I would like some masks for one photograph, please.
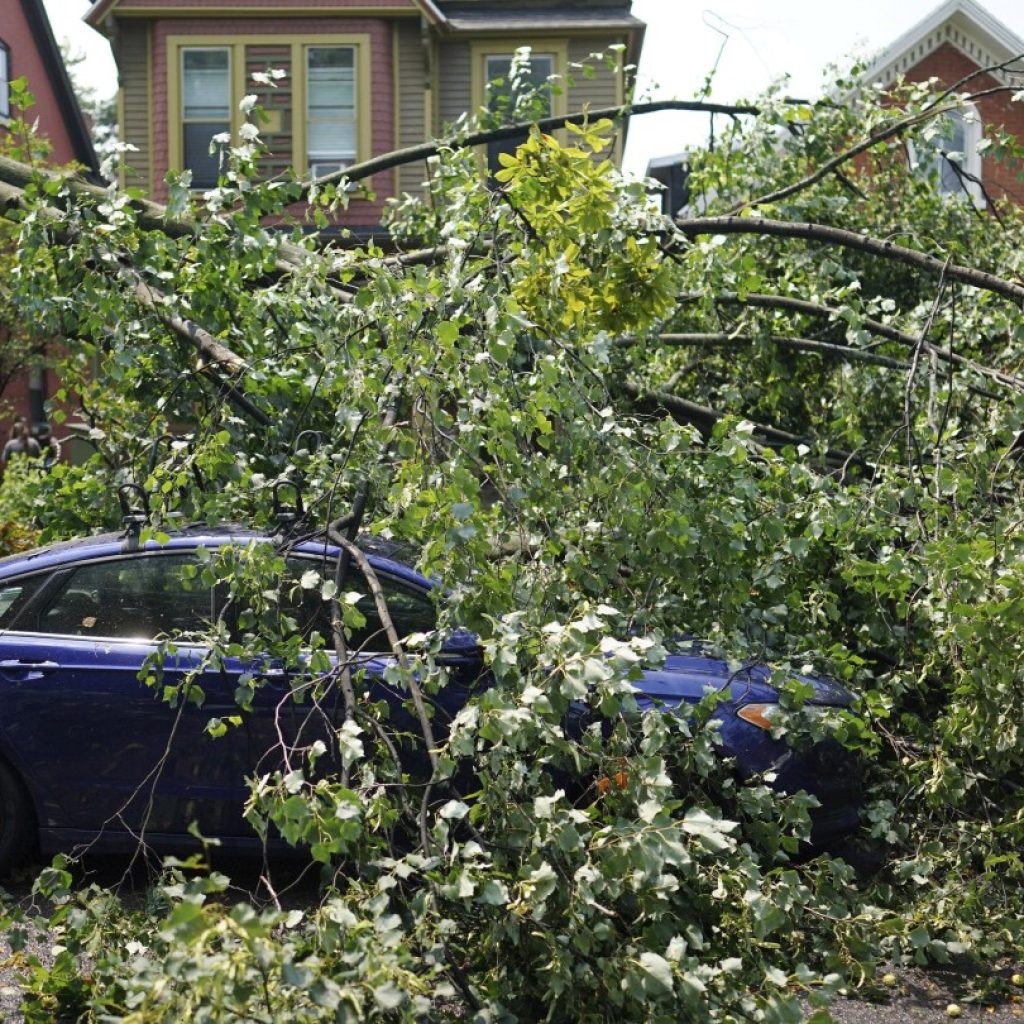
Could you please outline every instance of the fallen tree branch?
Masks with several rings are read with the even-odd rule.
[[[779,335],[758,336],[722,333],[664,333],[656,336],[657,341],[668,346],[691,347],[724,347],[730,345],[751,345],[756,340],[765,340],[782,349],[834,357],[847,361],[862,362],[902,371],[910,369],[910,363],[866,350],[816,339],[796,338]],[[969,383],[965,386],[971,392],[996,401],[1002,396]],[[637,343],[637,338],[621,338],[617,344],[627,347]]]
[[[570,124],[577,125],[605,118],[616,118],[668,110],[757,116],[761,109],[751,105],[719,104],[694,101],[664,100],[632,105],[626,104],[501,126],[386,153],[319,179],[315,184],[318,188],[344,180],[355,182],[392,168],[426,159],[448,149],[460,149],[521,136],[535,124],[541,131],[555,130]],[[100,203],[109,199],[108,189],[89,181],[77,174],[66,174],[44,167],[26,165],[6,157],[0,157],[0,182],[21,190],[40,179],[51,182],[59,182],[75,195],[87,196]],[[148,199],[134,198],[128,201],[140,227],[176,237],[199,235],[206,226],[205,222],[172,216],[165,206]],[[282,240],[279,244],[278,269],[286,273],[295,271],[311,254],[308,250]],[[314,183],[301,183],[298,201],[306,200]],[[342,301],[351,301],[351,296],[344,296]]]
[[[735,293],[723,292],[712,296],[715,303],[729,303],[760,308],[783,309],[808,315],[838,320],[842,319],[840,311],[835,308],[790,296],[754,293],[741,297]],[[935,355],[939,360],[964,367],[1005,386],[1024,391],[1024,379],[1004,372],[925,341],[925,349]],[[918,339],[889,325],[870,318],[859,319],[857,324],[873,334],[901,344],[912,351],[918,343]],[[679,302],[692,302],[703,301],[707,296],[701,292],[689,292],[678,295]],[[978,393],[993,397],[990,393],[978,389]]]
[[[516,138],[535,126],[542,132],[557,130],[568,125],[579,125],[596,121],[670,110],[715,114],[748,115],[757,116],[761,109],[751,105],[731,105],[694,101],[664,100],[632,105],[625,104],[550,117],[528,122],[521,122],[451,137],[397,150],[348,167],[318,180],[315,185],[336,184],[342,180],[359,181],[395,167],[433,157],[445,150],[456,150]],[[307,196],[312,184],[303,184],[303,197]]]
[[[910,366],[906,362],[865,350],[815,339],[794,338],[780,335],[759,336],[714,332],[696,332],[692,333],[663,333],[656,336],[658,342],[669,347],[724,347],[732,345],[751,345],[757,340],[765,340],[779,348],[830,356],[850,361],[860,361],[893,369],[906,370]],[[627,347],[634,345],[639,340],[631,337],[619,339],[618,344]]]
[[[947,265],[944,261],[890,241],[818,223],[780,221],[760,217],[724,215],[715,217],[695,218],[677,218],[675,223],[680,232],[689,237],[719,234],[752,234],[803,239],[855,250],[908,265],[939,276]],[[949,264],[946,277],[1010,299],[1024,307],[1024,286],[992,274],[956,264]]]
[[[696,403],[661,390],[642,390],[626,381],[620,385],[628,397],[638,404],[659,406],[677,418],[694,426],[705,436],[709,436],[715,424],[730,413]],[[816,439],[791,433],[770,425],[758,423],[741,417],[751,423],[755,433],[761,435],[770,445],[815,445]],[[829,447],[824,454],[828,460],[847,465],[854,464],[867,467],[871,465],[866,460],[854,453]]]

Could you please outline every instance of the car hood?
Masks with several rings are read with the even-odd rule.
[[[765,665],[753,663],[731,664],[721,659],[699,654],[669,654],[659,668],[644,670],[643,677],[635,683],[638,691],[646,697],[655,699],[697,701],[708,694],[729,687],[732,700],[773,702],[778,700],[778,691],[771,683],[771,670]],[[838,683],[826,677],[795,674],[791,677],[811,685],[814,694],[807,701],[812,704],[831,706],[850,706],[852,699],[850,693]]]

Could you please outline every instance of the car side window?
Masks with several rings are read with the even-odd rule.
[[[429,632],[437,627],[437,613],[429,593],[382,573],[378,577],[398,636],[402,638],[414,632]],[[368,587],[357,569],[351,569],[346,589],[360,591],[363,595],[356,606],[366,620],[365,625],[354,631],[347,642],[351,650],[384,651],[389,649],[387,637]],[[330,603],[323,600],[318,587],[305,590],[295,587],[282,609],[297,621],[301,632],[307,635],[315,629],[331,648]],[[324,570],[323,561],[290,557],[287,561],[289,577],[297,581],[309,568],[314,568],[323,575],[330,575],[333,567]]]
[[[181,555],[156,555],[117,559],[82,565],[71,572],[61,588],[39,612],[35,631],[51,634],[141,639],[151,639],[167,634],[202,630],[210,622],[212,609],[210,589],[200,584],[198,576],[188,580],[182,570],[198,561],[193,554]]]
[[[0,631],[11,628],[15,623],[20,613],[40,588],[50,577],[51,573],[39,573],[32,576],[25,577],[0,584]]]

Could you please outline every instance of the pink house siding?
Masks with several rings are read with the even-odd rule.
[[[373,153],[385,153],[395,148],[394,125],[393,39],[391,21],[377,18],[289,18],[257,18],[245,23],[243,29],[235,18],[160,19],[154,22],[152,105],[154,122],[154,146],[153,159],[157,179],[156,201],[165,201],[168,193],[162,179],[169,163],[167,41],[169,36],[266,36],[268,45],[281,35],[309,37],[311,41],[321,34],[364,34],[370,37],[371,111],[371,145]],[[373,177],[368,184],[379,198],[372,201],[353,199],[348,210],[341,217],[342,223],[353,226],[379,225],[385,198],[396,194],[395,172],[387,171]]]

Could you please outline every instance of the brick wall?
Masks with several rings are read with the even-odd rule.
[[[943,43],[906,72],[906,78],[913,82],[923,82],[934,77],[946,88],[978,70],[978,66],[950,43]],[[988,126],[1001,127],[1024,140],[1024,104],[1010,102],[1011,89],[982,97],[975,103],[989,135]],[[1024,205],[1024,181],[1018,180],[1018,174],[1024,171],[1024,167],[1004,164],[991,157],[984,157],[981,177],[987,191],[995,199],[1006,197]],[[980,92],[1001,86],[1000,82],[989,74],[980,74],[957,91]]]

